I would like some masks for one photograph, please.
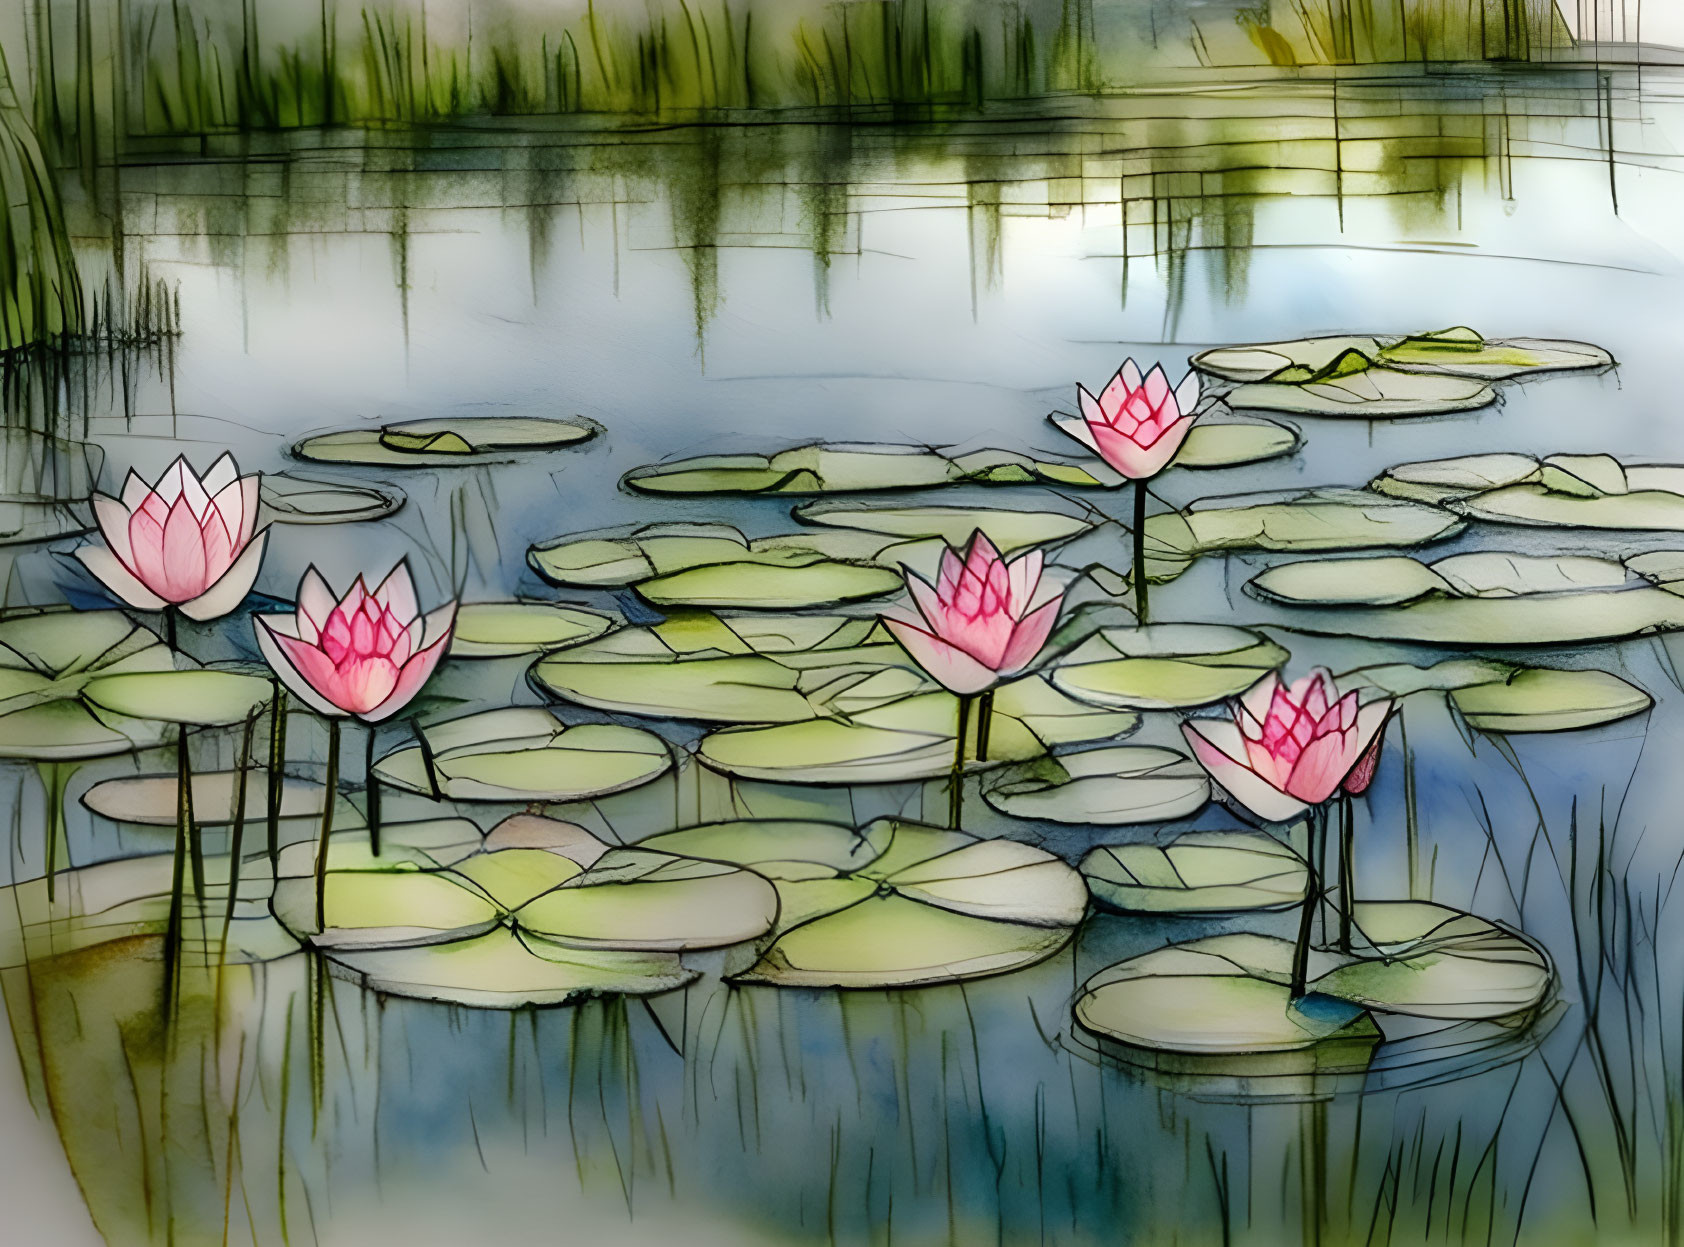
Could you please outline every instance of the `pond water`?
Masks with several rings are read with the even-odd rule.
[[[394,485],[408,502],[378,524],[277,529],[257,589],[284,600],[312,561],[336,581],[408,554],[426,604],[462,584],[465,598],[558,597],[525,564],[530,543],[616,524],[720,519],[752,535],[789,531],[791,498],[653,498],[619,488],[621,474],[653,461],[832,440],[1070,453],[1045,416],[1132,355],[1170,369],[1207,346],[1348,330],[1398,333],[1447,327],[1596,342],[1619,366],[1505,385],[1498,405],[1455,417],[1376,422],[1304,418],[1298,454],[1247,468],[1172,472],[1153,485],[1164,504],[1261,489],[1362,484],[1395,463],[1483,451],[1614,453],[1627,461],[1684,462],[1674,379],[1684,317],[1679,76],[1563,69],[1144,94],[983,121],[914,124],[449,130],[423,136],[335,131],[157,152],[68,195],[88,266],[119,263],[179,290],[180,338],[114,365],[82,360],[67,388],[14,413],[102,446],[107,480],[232,448],[245,468]],[[1528,663],[1613,670],[1655,698],[1650,715],[1560,735],[1463,736],[1446,713],[1414,710],[1358,814],[1360,895],[1428,898],[1521,928],[1550,952],[1561,983],[1552,1004],[1523,1026],[1382,1046],[1366,1076],[1188,1077],[1102,1059],[1069,1020],[1075,988],[1110,961],[1212,930],[1292,931],[1292,913],[1206,921],[1092,914],[1068,948],[1027,971],[922,990],[846,992],[723,986],[713,975],[668,996],[505,1012],[378,997],[301,956],[186,980],[178,1025],[156,1027],[156,941],[139,939],[52,961],[9,954],[4,991],[34,1104],[52,1120],[99,1229],[112,1242],[458,1243],[475,1236],[636,1243],[1649,1243],[1684,1239],[1684,916],[1670,899],[1681,861],[1676,754],[1684,712],[1671,637],[1524,654]],[[503,464],[432,471],[298,465],[287,449],[307,433],[403,418],[584,415],[605,431],[585,444]],[[1241,591],[1273,555],[1210,557],[1154,592],[1155,618],[1268,625],[1298,669],[1444,657],[1446,652],[1290,631],[1291,614]],[[118,828],[75,801],[98,779],[173,765],[165,756],[86,764],[70,776],[65,816],[72,864],[169,850],[170,829]],[[969,830],[1041,843],[1073,861],[1091,846],[1233,824],[1215,805],[1188,822],[1117,829],[1012,821],[970,800]],[[1624,555],[1661,537],[1474,525],[1429,557],[1477,548]],[[6,605],[93,600],[95,587],[49,550],[6,546]],[[942,799],[904,783],[844,793],[761,792],[759,811],[939,812]],[[675,788],[669,782],[559,813],[630,838],[672,826]],[[440,693],[464,710],[537,699],[519,662],[447,669]],[[8,763],[15,799],[12,881],[42,876],[42,790],[33,770]],[[186,634],[199,657],[255,656],[244,618]],[[931,499],[1032,507],[1039,490],[953,489]],[[645,611],[622,593],[560,590],[564,601]],[[1158,715],[1134,739],[1178,744],[1173,718]],[[1121,517],[1126,497],[1090,491],[1086,501]],[[661,722],[670,740],[693,743],[697,725]],[[323,747],[300,717],[296,756]]]

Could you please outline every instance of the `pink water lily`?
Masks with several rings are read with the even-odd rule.
[[[1370,784],[1378,761],[1383,729],[1393,707],[1390,698],[1361,703],[1355,690],[1341,695],[1331,674],[1320,669],[1287,686],[1272,672],[1233,703],[1232,719],[1192,719],[1183,725],[1183,732],[1201,764],[1230,795],[1266,821],[1287,821],[1343,792],[1360,792]]]
[[[130,606],[149,611],[175,607],[194,620],[212,620],[235,610],[251,589],[263,555],[267,533],[255,533],[259,502],[259,474],[240,475],[233,456],[224,453],[201,478],[183,456],[176,459],[151,486],[130,470],[119,499],[96,491],[91,501],[105,546],[89,545],[76,550],[76,556],[105,586]]]
[[[1063,590],[1042,580],[1043,556],[1037,549],[1007,562],[987,536],[978,529],[963,552],[950,547],[943,554],[935,586],[905,568],[906,587],[918,611],[884,616],[884,622],[909,655],[935,680],[954,693],[966,696],[984,691],[1027,667],[1038,654],[1055,624]]]
[[[1155,476],[1173,460],[1191,428],[1200,391],[1198,375],[1190,370],[1177,387],[1171,388],[1161,367],[1156,365],[1143,377],[1132,358],[1126,360],[1097,398],[1078,382],[1080,418],[1061,413],[1052,417],[1060,429],[1088,446],[1123,477],[1139,481]]]
[[[310,566],[299,585],[296,613],[254,616],[257,638],[266,660],[289,689],[319,713],[331,716],[354,715],[370,723],[386,719],[412,700],[447,652],[457,604],[454,599],[422,617],[407,564],[400,562],[377,588],[370,592],[360,574],[342,598],[337,598],[317,570]]]

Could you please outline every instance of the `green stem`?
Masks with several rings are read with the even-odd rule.
[[[315,871],[316,893],[316,925],[318,932],[326,930],[325,908],[328,852],[338,783],[338,764],[340,723],[337,716],[328,719],[329,735],[325,785],[323,818]]]
[[[178,980],[184,901],[184,884],[191,818],[189,787],[190,776],[183,725],[178,732],[178,801],[169,913],[165,932],[164,955],[164,1012],[169,1013]]]
[[[1307,873],[1305,898],[1301,908],[1300,923],[1292,958],[1290,992],[1293,999],[1302,998],[1307,992],[1308,961],[1314,917],[1322,898],[1320,871],[1317,866],[1322,843],[1325,839],[1326,811],[1324,806],[1315,806],[1308,811],[1308,839],[1305,863]]]
[[[1145,530],[1147,506],[1147,488],[1145,479],[1137,479],[1134,483],[1134,505],[1132,578],[1134,582],[1137,624],[1144,627],[1148,621],[1148,589],[1145,552]]]
[[[219,948],[219,965],[225,960],[227,943],[238,894],[242,857],[247,798],[247,782],[251,761],[254,733],[258,710],[254,708],[245,722],[240,756],[235,778],[235,797],[229,855],[229,876],[227,901]]]
[[[177,649],[177,613],[174,607],[166,604],[163,609],[163,621],[165,629],[165,640],[169,649],[173,650]]]
[[[45,836],[45,862],[47,899],[49,904],[54,902],[59,841],[64,835],[63,801],[68,781],[63,765],[55,761],[41,764],[40,775],[43,785]]]
[[[949,824],[952,829],[959,830],[961,823],[965,743],[971,699],[971,695],[959,694],[957,698],[957,726],[954,758],[950,780]]]
[[[1351,933],[1354,898],[1354,814],[1351,795],[1344,793],[1339,798],[1341,818],[1340,875],[1338,917],[1339,925],[1338,949],[1349,954],[1351,948]]]
[[[283,788],[286,741],[286,695],[277,677],[272,682],[272,701],[267,779],[267,823],[268,849],[272,870],[278,867],[280,813]]]
[[[380,781],[375,769],[375,751],[376,725],[369,722],[366,726],[365,764],[365,820],[368,826],[372,855],[380,857]]]
[[[1419,850],[1419,837],[1414,760],[1407,741],[1407,718],[1400,701],[1397,716],[1399,731],[1399,746],[1403,761],[1403,771],[1408,888],[1408,895],[1412,899],[1418,895],[1417,885]]]
[[[178,726],[178,775],[179,797],[187,825],[189,857],[194,895],[202,916],[205,903],[206,885],[203,844],[195,823],[191,782],[191,769],[186,726]]]
[[[981,695],[978,706],[977,741],[977,761],[986,761],[988,757],[993,714],[995,690],[990,689]]]
[[[433,751],[418,721],[411,720],[411,727],[421,753],[431,798],[435,802],[444,800],[436,769]]]

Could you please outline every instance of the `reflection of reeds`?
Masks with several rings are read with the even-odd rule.
[[[0,196],[4,202],[0,217],[0,352],[35,343],[81,328],[83,312],[82,294],[58,195],[43,154],[14,93],[4,57],[0,54]]]

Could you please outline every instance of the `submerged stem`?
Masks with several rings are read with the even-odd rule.
[[[1131,574],[1134,582],[1137,624],[1144,627],[1148,621],[1148,590],[1145,554],[1145,528],[1147,505],[1147,488],[1145,479],[1136,479],[1134,485],[1133,560]]]
[[[191,769],[186,725],[178,727],[178,773],[179,797],[188,833],[188,849],[194,895],[203,918],[206,895],[206,883],[203,846],[194,816]]]
[[[235,777],[235,796],[229,854],[229,870],[228,895],[219,947],[219,964],[225,960],[228,937],[237,900],[242,857],[247,798],[247,783],[251,761],[256,720],[259,712],[255,707],[245,721],[240,755]]]
[[[1325,839],[1326,813],[1325,806],[1312,806],[1308,813],[1308,840],[1305,859],[1306,873],[1306,893],[1301,909],[1300,923],[1292,959],[1290,992],[1293,999],[1301,998],[1307,991],[1308,962],[1314,917],[1322,899],[1321,877],[1318,865],[1321,844]]]
[[[286,739],[286,695],[277,677],[271,681],[273,689],[270,734],[267,797],[267,821],[268,849],[272,869],[278,866],[280,810],[283,786]]]
[[[1350,793],[1342,793],[1338,799],[1341,817],[1340,868],[1338,918],[1338,947],[1341,952],[1350,952],[1352,920],[1354,900],[1354,813]]]
[[[957,698],[957,725],[955,751],[950,783],[949,824],[952,829],[959,830],[962,811],[962,799],[965,744],[972,695],[960,694]]]
[[[50,906],[55,898],[58,845],[64,834],[63,804],[67,780],[63,764],[55,761],[41,764],[39,771],[43,787],[45,835],[45,863],[47,899]]]
[[[178,730],[177,753],[178,800],[169,912],[164,940],[164,1012],[169,1013],[178,980],[184,901],[184,886],[191,818],[190,775],[186,746],[186,728],[182,725]]]
[[[368,826],[372,856],[380,856],[380,782],[375,769],[376,724],[366,723],[365,761],[365,820]]]
[[[989,689],[980,696],[977,712],[977,758],[979,762],[987,760],[989,748],[994,704],[994,689]]]
[[[325,784],[323,818],[315,871],[316,893],[316,925],[318,932],[325,930],[325,900],[328,852],[337,792],[340,722],[338,717],[329,717],[329,734]]]

